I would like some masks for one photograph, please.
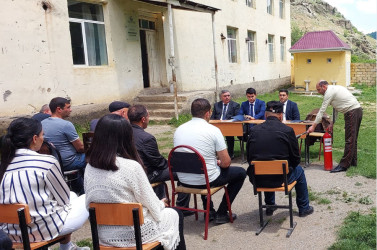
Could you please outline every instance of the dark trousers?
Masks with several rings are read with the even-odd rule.
[[[84,175],[86,164],[85,158],[85,154],[83,153],[78,153],[75,158],[73,162],[70,165],[64,166],[63,171],[66,172],[64,171],[78,170],[77,174],[68,175],[68,180],[71,184],[71,188],[73,192],[75,192],[79,196],[85,193],[84,188]]]
[[[294,170],[290,172],[288,178],[288,182],[289,184],[295,181],[297,181],[296,186],[295,184],[296,196],[296,203],[299,209],[299,211],[304,211],[308,209],[309,207],[309,198],[306,179],[304,171],[301,166],[297,166]],[[275,203],[275,192],[264,192],[265,199],[265,203],[268,205],[274,205]]]
[[[217,179],[211,182],[210,185],[212,187],[216,187],[224,185],[228,184],[227,185],[230,201],[232,203],[236,197],[243,185],[244,181],[246,177],[246,172],[243,168],[239,167],[233,167],[231,166],[227,168],[220,168],[221,170],[220,174]],[[228,210],[225,193],[217,211],[218,214],[226,214]],[[197,188],[206,188],[206,185],[190,185],[181,183],[182,186]],[[201,196],[203,204],[203,208],[206,209],[206,196]],[[210,210],[214,210],[212,199],[210,202]]]
[[[170,181],[169,169],[167,168],[166,168],[161,171],[155,171],[156,174],[154,174],[148,175],[149,182],[152,183]],[[178,206],[184,207],[188,207],[190,200],[190,194],[180,193],[179,192],[176,204]],[[154,186],[154,191],[159,199],[163,199],[164,198],[171,199],[168,197],[166,197],[165,186],[163,185],[159,185],[155,187]],[[177,176],[174,172],[174,180],[178,180]]]
[[[347,112],[344,114],[345,126],[345,142],[344,155],[340,161],[339,165],[345,168],[349,168],[351,166],[357,166],[357,142],[359,130],[362,119],[362,108],[358,108]]]
[[[182,211],[176,208],[171,208],[173,209],[178,213],[179,217],[179,229],[180,241],[177,247],[176,246],[176,250],[186,250],[185,240],[184,235],[184,217]]]
[[[226,136],[227,149],[228,153],[230,156],[231,158],[234,154],[234,140],[235,142],[234,136]]]

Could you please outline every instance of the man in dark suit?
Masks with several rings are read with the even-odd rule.
[[[246,119],[251,120],[258,119],[262,119],[263,121],[265,114],[265,102],[256,98],[257,96],[256,90],[253,88],[248,88],[246,91],[246,96],[248,100],[242,103],[238,115],[244,115]],[[254,126],[254,124],[249,124],[248,129],[244,128],[247,133],[248,133],[247,129],[248,130]],[[248,139],[244,137],[245,141]]]
[[[293,129],[282,123],[283,111],[283,104],[277,101],[271,101],[267,103],[266,114],[266,121],[250,129],[249,138],[247,144],[247,156],[248,162],[254,161],[275,160],[287,160],[289,165],[288,184],[297,181],[295,188],[296,192],[296,203],[298,207],[300,217],[304,217],[313,213],[314,209],[309,204],[309,198],[305,174],[303,168],[299,164],[301,159],[298,148],[298,143]],[[277,187],[281,185],[281,176],[263,176],[255,181],[267,187]],[[264,192],[266,205],[275,205],[275,192]],[[271,216],[275,209],[271,208],[266,208],[266,215]],[[247,172],[250,178],[250,166]]]
[[[283,121],[288,120],[300,120],[300,115],[297,104],[296,103],[289,100],[288,101],[289,95],[289,93],[287,89],[281,89],[279,92],[279,97],[281,104],[282,102],[284,106]]]
[[[222,90],[220,94],[220,99],[222,100],[216,103],[215,102],[210,120],[228,120],[232,119],[232,117],[237,115],[240,108],[239,104],[231,100],[231,95],[229,91],[227,90]],[[234,137],[232,136],[226,136],[227,148],[229,156],[230,154],[231,159],[234,159]]]

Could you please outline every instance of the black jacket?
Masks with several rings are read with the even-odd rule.
[[[156,140],[154,136],[144,131],[145,130],[137,125],[132,124],[134,139],[136,148],[147,170],[148,178],[151,178],[153,174],[157,174],[168,167],[167,161],[160,153],[158,149],[158,145]]]
[[[229,105],[227,109],[225,120],[230,120],[232,117],[237,115],[241,105],[233,101],[231,101],[227,104]],[[222,114],[223,106],[223,102],[221,101],[216,103],[215,102],[211,117],[210,119],[213,120],[220,120]]]
[[[250,133],[247,145],[247,157],[249,164],[253,160],[288,160],[290,170],[299,165],[301,158],[299,152],[298,141],[292,128],[282,123],[275,117],[268,117],[265,122],[250,129]],[[277,185],[276,178],[270,176],[263,181],[264,185],[272,187]]]

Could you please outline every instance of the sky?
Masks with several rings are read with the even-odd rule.
[[[345,18],[351,21],[353,25],[360,31],[366,34],[377,31],[377,0],[324,0],[328,3],[334,7],[336,7],[339,12],[342,13]]]

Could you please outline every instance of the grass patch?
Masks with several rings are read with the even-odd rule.
[[[76,241],[76,245],[80,247],[84,247],[85,246],[90,247],[90,249],[94,249],[93,248],[92,240],[90,239],[85,239],[81,240],[77,242]]]
[[[334,250],[343,249],[341,250],[366,249],[376,249],[376,210],[374,209],[371,214],[364,215],[357,212],[351,212],[347,217],[338,233],[338,239],[336,243],[332,245],[329,249]]]
[[[319,198],[317,203],[320,204],[330,204],[331,202],[329,199],[325,198],[321,198],[323,197]]]
[[[168,124],[174,126],[174,127],[178,127],[184,123],[192,119],[192,118],[191,114],[187,114],[187,113],[185,114],[180,114],[178,118],[178,121],[174,116],[168,123]]]

